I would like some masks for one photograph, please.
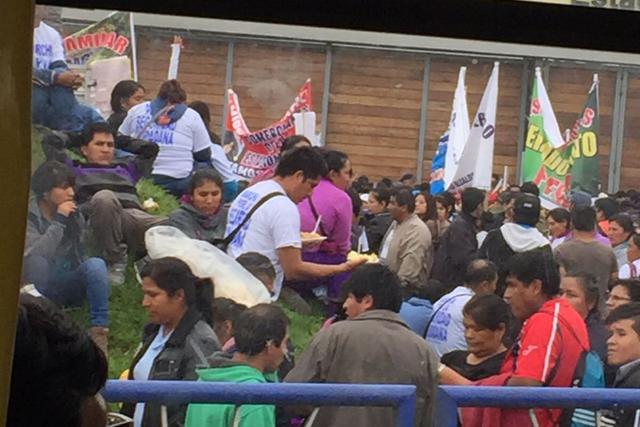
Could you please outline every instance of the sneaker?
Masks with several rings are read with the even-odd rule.
[[[127,263],[117,263],[109,266],[108,269],[108,278],[110,283],[117,286],[121,285],[125,282]]]
[[[109,329],[105,327],[98,326],[94,326],[88,329],[88,333],[90,337],[94,342],[98,348],[102,351],[106,359],[108,356],[108,335]]]
[[[309,315],[313,312],[309,304],[294,290],[286,286],[281,289],[280,298],[296,312],[303,315]]]

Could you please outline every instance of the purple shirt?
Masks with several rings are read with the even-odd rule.
[[[596,231],[594,236],[594,240],[606,246],[611,247],[611,243],[608,237],[605,236]],[[566,235],[566,239],[563,241],[568,241],[573,239],[573,232],[571,232]]]
[[[335,186],[330,180],[323,178],[313,192],[311,199],[317,213],[322,216],[321,223],[318,233],[326,236],[327,240],[320,246],[320,251],[342,254],[347,254],[351,248],[351,227],[353,214],[351,198],[345,191]],[[301,231],[310,232],[314,229],[317,218],[312,209],[308,198],[298,204],[301,223]]]

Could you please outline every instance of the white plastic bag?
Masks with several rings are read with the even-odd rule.
[[[149,257],[155,259],[166,257],[176,257],[188,264],[195,276],[203,278],[208,277],[214,281],[215,297],[225,297],[250,307],[260,303],[270,303],[270,295],[263,283],[246,270],[230,256],[207,242],[189,238],[177,228],[169,226],[157,226],[149,229],[145,235],[145,242]]]

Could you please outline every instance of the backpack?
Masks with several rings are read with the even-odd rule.
[[[605,379],[603,363],[601,359],[595,351],[591,350],[587,350],[583,348],[569,387],[600,388],[605,387]],[[578,408],[565,408],[562,412],[561,416],[557,424],[560,427],[594,427],[598,426],[597,418],[599,417],[598,410]],[[549,378],[544,385],[547,386],[554,378],[559,368],[559,363],[557,363],[550,373]],[[574,336],[578,342],[580,342],[573,330],[562,317],[558,318]],[[559,327],[558,331],[562,340],[562,331]]]
[[[598,355],[593,351],[583,351],[578,362],[572,383],[572,387],[599,388],[605,387],[605,383],[603,363]],[[565,409],[559,426],[582,427],[593,427],[597,426],[598,411],[591,409],[576,408],[574,409]],[[561,422],[566,416],[569,421]],[[571,413],[570,417],[564,413]]]

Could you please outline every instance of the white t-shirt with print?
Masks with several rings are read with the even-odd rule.
[[[33,69],[48,69],[51,64],[57,61],[65,61],[65,57],[62,39],[58,31],[42,21],[39,26],[34,29],[33,60]]]
[[[273,192],[280,192],[285,196],[277,196],[272,198],[259,207],[229,245],[227,252],[235,258],[247,252],[256,252],[267,256],[275,268],[276,276],[274,287],[275,299],[279,296],[284,277],[284,273],[277,254],[277,249],[289,247],[301,248],[300,225],[300,218],[298,208],[286,194],[282,186],[273,180],[268,180],[256,184],[244,190],[233,202],[228,213],[228,221],[225,235],[229,235],[244,219],[254,205],[265,196]]]
[[[209,148],[212,144],[206,127],[198,113],[190,108],[186,109],[185,113],[175,122],[165,125],[160,125],[154,122],[147,126],[152,119],[151,102],[145,102],[131,108],[118,131],[123,134],[159,144],[159,152],[153,166],[152,174],[168,176],[179,179],[188,177],[193,169],[193,153]]]
[[[466,304],[473,296],[474,292],[468,288],[463,286],[458,286],[453,291],[439,299],[433,306],[433,317],[430,322],[427,334],[427,340],[439,357],[454,350],[467,350],[467,344],[464,336],[463,315],[463,309]]]
[[[632,263],[624,264],[620,269],[618,275],[619,279],[627,279],[638,278],[640,275],[640,260],[637,260]],[[633,264],[633,268],[632,265],[630,265]]]

